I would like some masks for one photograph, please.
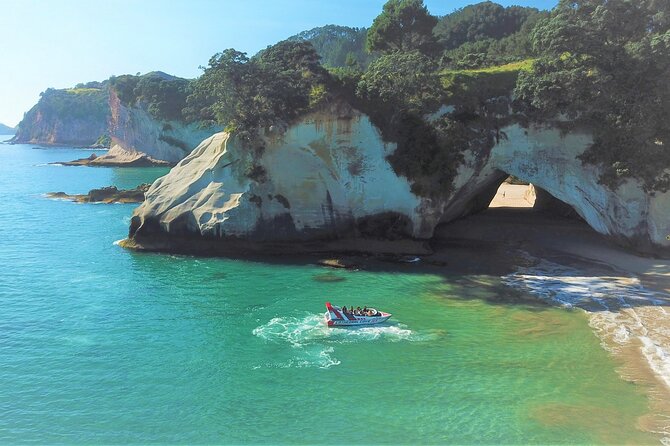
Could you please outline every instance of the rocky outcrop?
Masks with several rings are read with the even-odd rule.
[[[451,221],[486,207],[500,184],[510,174],[534,184],[571,206],[597,231],[640,249],[670,246],[667,236],[670,232],[670,194],[648,195],[635,181],[629,181],[614,192],[597,182],[598,167],[583,164],[576,158],[592,142],[589,134],[581,131],[566,135],[554,128],[524,128],[516,124],[500,130],[504,137],[487,153],[467,153],[454,181],[454,192],[447,195],[436,192],[430,199],[412,194],[408,180],[395,174],[387,159],[396,146],[385,142],[367,116],[345,107],[339,109],[310,114],[285,130],[275,130],[264,135],[262,151],[248,151],[231,135],[220,133],[205,140],[167,175],[155,182],[147,193],[147,199],[135,212],[131,222],[129,244],[137,248],[175,250],[218,246],[220,251],[253,242],[267,245],[279,242],[306,243],[328,240],[357,241],[344,243],[349,249],[367,250],[364,240],[429,239],[438,224]]]
[[[60,163],[66,165],[115,166],[134,166],[173,165],[183,158],[204,139],[220,129],[216,127],[202,127],[201,123],[187,123],[176,120],[157,119],[148,112],[146,104],[139,100],[131,105],[124,105],[114,88],[104,84],[97,88],[79,88],[59,90],[50,89],[45,92],[38,103],[24,117],[12,142],[93,147],[102,140],[110,147],[107,153],[91,159],[87,158]]]
[[[263,153],[257,157],[227,133],[218,133],[202,142],[190,155],[175,166],[167,176],[155,182],[147,194],[148,199],[133,218],[131,231],[134,239],[148,245],[150,239],[156,248],[160,249],[158,238],[171,245],[163,236],[196,237],[230,242],[244,240],[267,242],[303,242],[350,239],[363,236],[387,240],[429,236],[440,215],[430,216],[430,206],[423,206],[423,200],[411,193],[408,181],[395,175],[386,158],[396,146],[383,142],[378,131],[365,116],[351,109],[343,109],[334,114],[322,113],[310,114],[284,132],[278,131],[265,135]],[[425,248],[406,244],[397,249],[409,252],[426,252]],[[338,242],[340,248],[355,250],[355,245]],[[369,249],[387,249],[378,245]]]
[[[111,146],[108,153],[93,160],[88,164],[93,165],[123,166],[173,165],[182,159],[203,140],[219,129],[213,128],[201,128],[198,122],[188,124],[176,121],[160,121],[155,119],[141,107],[127,107],[122,104],[116,93],[112,90],[110,94],[111,115],[109,121],[109,134],[111,138]]]
[[[501,130],[508,136],[499,142],[486,157],[470,153],[461,167],[455,182],[456,195],[449,202],[441,220],[446,222],[468,213],[469,203],[483,192],[489,194],[490,186],[509,174],[529,182],[570,206],[593,228],[598,232],[612,237],[620,243],[642,251],[651,251],[670,248],[670,218],[670,193],[647,194],[639,182],[630,179],[614,191],[597,181],[601,172],[597,166],[582,163],[578,158],[593,141],[588,131],[575,131],[566,135],[556,128],[546,127],[525,128],[519,125],[513,125]]]
[[[120,190],[114,186],[110,186],[97,189],[93,189],[86,194],[80,194],[70,195],[63,192],[54,192],[46,194],[48,198],[68,200],[83,203],[139,203],[144,201],[146,192],[151,185],[144,183],[135,188],[126,190]]]
[[[91,146],[103,135],[107,132],[107,123],[110,113],[107,98],[107,90],[100,88],[86,88],[84,89],[49,89],[42,93],[39,102],[28,111],[17,127],[15,135],[11,142],[18,143],[45,144],[79,146]]]

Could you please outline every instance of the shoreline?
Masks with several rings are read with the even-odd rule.
[[[156,235],[149,237],[144,237],[140,240],[127,238],[120,241],[119,246],[131,250],[141,252],[151,252],[172,253],[207,257],[218,256],[233,258],[257,258],[261,257],[278,258],[284,256],[324,256],[339,255],[364,258],[379,255],[392,255],[401,256],[405,255],[426,256],[433,254],[432,249],[427,241],[406,239],[394,241],[369,239],[344,239],[302,242],[298,241],[274,242],[252,242],[241,239],[214,240],[210,239],[193,237],[172,237],[160,235]]]
[[[649,412],[637,421],[640,429],[659,435],[663,444],[670,444],[670,260],[642,256],[620,247],[578,220],[538,214],[529,209],[507,208],[503,206],[439,227],[431,243],[412,241],[337,240],[315,243],[251,244],[242,241],[226,242],[226,249],[204,240],[153,238],[139,243],[126,239],[119,245],[138,251],[178,252],[184,254],[203,255],[202,246],[207,247],[204,255],[283,263],[314,264],[327,255],[370,271],[380,270],[453,276],[466,275],[486,275],[502,278],[527,276],[539,283],[538,290],[524,290],[524,295],[530,294],[535,302],[522,299],[519,303],[565,306],[559,299],[575,294],[574,289],[583,290],[576,301],[567,305],[582,309],[586,314],[593,333],[617,365],[616,369],[621,379],[634,384],[649,398]],[[408,264],[396,262],[399,254],[425,256],[420,262]],[[383,255],[396,254],[391,264],[383,260]],[[365,253],[360,253],[362,241]]]
[[[442,237],[452,242],[503,245],[510,254],[510,262],[515,264],[515,272],[507,275],[523,283],[524,289],[542,300],[559,306],[578,307],[586,313],[591,328],[603,347],[617,363],[617,372],[622,379],[635,384],[648,396],[649,413],[637,420],[640,429],[659,435],[663,444],[670,444],[670,260],[641,256],[618,246],[580,221],[534,214],[529,210],[504,208],[485,212],[440,228]],[[514,252],[529,258],[519,260],[514,258]]]

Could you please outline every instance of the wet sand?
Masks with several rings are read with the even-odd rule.
[[[504,205],[518,203],[520,194],[516,193],[505,203],[505,197],[498,196],[497,207],[438,228],[436,235],[436,257],[450,262],[453,266],[467,270],[497,273],[541,298],[554,304],[578,307],[587,311],[591,326],[603,345],[620,365],[618,371],[622,378],[639,386],[649,397],[649,414],[638,420],[639,428],[661,435],[664,444],[670,444],[670,260],[646,257],[632,253],[614,244],[580,221],[535,213],[529,206],[511,208]],[[473,265],[470,256],[479,253],[481,265]]]

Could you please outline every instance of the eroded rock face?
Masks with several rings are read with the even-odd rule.
[[[454,199],[450,200],[443,216],[443,221],[449,221],[466,213],[469,201],[491,184],[510,174],[529,182],[569,205],[596,231],[613,237],[621,243],[634,247],[639,250],[653,250],[660,247],[670,248],[670,240],[666,239],[670,232],[670,193],[647,194],[636,180],[628,180],[614,192],[598,182],[600,171],[597,166],[584,164],[577,158],[593,142],[588,132],[574,132],[563,136],[560,130],[552,128],[525,128],[517,125],[501,129],[508,138],[501,139],[486,157],[469,153],[455,181],[456,193]]]
[[[130,233],[138,240],[160,233],[165,234],[194,235],[212,239],[238,238],[259,241],[301,241],[372,236],[387,238],[430,237],[439,215],[432,212],[425,200],[411,193],[408,181],[394,173],[386,158],[396,146],[383,142],[378,131],[363,114],[350,110],[335,116],[319,113],[310,114],[286,131],[265,135],[263,154],[255,157],[234,138],[225,133],[218,133],[204,141],[166,176],[156,181],[148,192],[146,202],[136,210]]]
[[[187,124],[175,121],[158,121],[142,108],[138,107],[127,107],[123,105],[113,89],[110,93],[110,101],[111,115],[109,121],[109,134],[112,141],[108,153],[94,160],[90,165],[131,165],[135,166],[155,164],[175,164],[181,160],[203,140],[219,129],[212,128],[200,128],[198,123]]]
[[[12,141],[16,143],[33,143],[84,146],[92,146],[103,134],[112,138],[108,152],[93,159],[82,159],[62,163],[68,165],[114,166],[131,166],[174,165],[188,154],[203,140],[220,129],[215,127],[202,128],[198,122],[188,124],[177,121],[165,121],[156,119],[145,110],[141,103],[131,107],[123,106],[114,89],[97,92],[95,103],[92,98],[87,104],[94,109],[96,113],[88,113],[67,109],[58,113],[43,105],[41,101],[27,113]]]
[[[18,127],[12,142],[19,143],[47,144],[81,146],[92,146],[100,136],[105,134],[107,130],[107,117],[85,116],[63,119],[52,113],[42,111],[35,105],[25,116]]]
[[[430,199],[414,195],[407,179],[396,175],[386,158],[396,147],[386,143],[366,116],[350,109],[310,114],[288,129],[265,135],[263,153],[254,155],[228,134],[218,133],[204,141],[166,176],[156,181],[147,193],[147,200],[135,211],[129,235],[139,245],[151,238],[194,238],[216,243],[229,240],[262,242],[358,239],[430,238],[437,224],[453,220],[486,207],[501,181],[510,174],[532,183],[573,207],[593,229],[641,249],[670,246],[666,237],[670,232],[670,194],[647,195],[635,181],[629,181],[615,192],[597,183],[598,167],[583,164],[576,158],[592,142],[589,134],[576,132],[565,136],[551,128],[524,128],[515,124],[501,130],[505,135],[489,153],[467,153],[454,183],[454,193]]]

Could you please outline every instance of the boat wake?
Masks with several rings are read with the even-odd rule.
[[[330,328],[325,325],[323,315],[310,314],[302,318],[296,317],[281,317],[273,318],[269,322],[254,329],[252,334],[270,343],[290,345],[294,357],[284,363],[272,365],[282,367],[311,367],[328,368],[335,365],[339,365],[340,361],[332,355],[338,345],[374,341],[395,342],[424,340],[425,338],[415,333],[404,325],[396,323],[388,323],[383,325],[354,327]]]

